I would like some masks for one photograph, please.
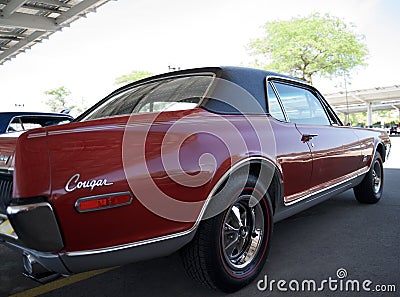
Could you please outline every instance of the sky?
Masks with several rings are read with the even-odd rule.
[[[115,84],[115,78],[134,70],[146,70],[156,74],[168,71],[168,66],[179,67],[183,69],[196,67],[230,65],[235,66],[247,65],[253,60],[245,46],[252,40],[263,35],[262,27],[267,21],[285,20],[308,15],[315,12],[328,13],[356,26],[356,32],[365,35],[365,41],[369,49],[368,66],[354,71],[348,89],[353,90],[400,84],[400,60],[398,56],[400,41],[400,0],[338,0],[332,1],[310,0],[282,0],[278,1],[264,0],[204,0],[200,1],[186,0],[118,0],[108,2],[93,13],[75,22],[68,28],[54,34],[48,39],[0,66],[0,111],[16,110],[15,104],[24,104],[24,110],[48,111],[48,107],[43,103],[46,98],[45,91],[64,86],[72,92],[71,97],[78,104],[92,105],[120,86]],[[342,91],[341,80],[315,79],[313,84],[324,93]]]

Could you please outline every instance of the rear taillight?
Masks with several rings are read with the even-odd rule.
[[[118,207],[128,205],[132,203],[133,197],[131,193],[127,192],[122,192],[120,193],[115,193],[103,195],[86,197],[78,199],[75,206],[78,212],[87,212],[100,210]]]

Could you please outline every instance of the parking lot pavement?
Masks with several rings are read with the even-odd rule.
[[[400,296],[400,258],[399,254],[400,196],[399,192],[400,170],[400,137],[392,137],[393,147],[390,160],[386,165],[385,173],[384,196],[377,205],[362,205],[357,203],[351,190],[299,214],[276,224],[270,252],[267,262],[258,278],[246,288],[230,296],[315,296]],[[21,296],[116,296],[224,296],[224,294],[210,290],[199,285],[187,277],[180,262],[179,255],[175,254],[168,257],[119,267],[97,275],[93,273],[85,274],[71,281],[65,278],[43,286],[23,277],[20,255],[0,245],[0,297],[22,292]],[[330,278],[338,281],[336,291],[331,290],[326,282],[320,292],[294,291],[288,288],[288,283],[299,284],[304,280],[314,280],[320,288],[321,282]],[[345,291],[345,284],[341,291],[339,280],[361,283],[370,279],[371,284],[366,287],[372,290],[366,293],[361,286],[359,292]],[[275,284],[280,280],[286,281],[287,292],[280,292]],[[272,292],[265,284],[265,277],[268,281],[275,280]],[[392,289],[394,284],[396,292],[376,292],[378,288]],[[340,270],[341,276],[348,275],[340,279],[337,275]],[[35,287],[36,292],[28,290]],[[264,290],[259,290],[257,284]]]

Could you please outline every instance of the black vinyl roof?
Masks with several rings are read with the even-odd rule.
[[[126,85],[116,90],[103,99],[79,116],[75,121],[80,121],[98,107],[111,98],[132,88],[159,80],[195,75],[212,75],[216,78],[207,93],[204,99],[200,102],[200,106],[212,112],[223,114],[263,114],[267,111],[266,102],[266,78],[269,77],[288,79],[299,83],[305,85],[304,81],[291,77],[273,72],[258,69],[232,66],[222,66],[220,67],[208,67],[189,69],[165,73],[149,77]]]
[[[227,114],[248,113],[259,114],[266,111],[266,88],[265,83],[266,77],[271,77],[294,80],[301,84],[307,84],[299,79],[273,72],[259,69],[233,66],[220,66],[218,67],[206,67],[182,70],[162,74],[150,77],[130,84],[118,90],[113,93],[119,92],[123,89],[155,80],[164,78],[194,74],[212,73],[220,80],[216,83],[216,87],[208,93],[208,98],[202,102],[201,106],[208,110],[213,112]],[[254,99],[258,102],[258,107],[254,101]]]

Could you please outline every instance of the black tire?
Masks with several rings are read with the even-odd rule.
[[[268,255],[273,228],[272,207],[267,193],[267,189],[256,177],[240,174],[231,177],[231,186],[225,188],[220,192],[231,202],[226,210],[216,216],[201,222],[194,238],[191,243],[184,247],[181,252],[184,266],[189,275],[197,281],[210,287],[229,293],[239,290],[255,279],[263,267]]]
[[[382,158],[379,152],[376,152],[375,156],[370,169],[365,176],[361,183],[354,188],[354,193],[357,200],[361,203],[368,204],[372,204],[376,203],[381,199],[383,190],[384,175]]]

